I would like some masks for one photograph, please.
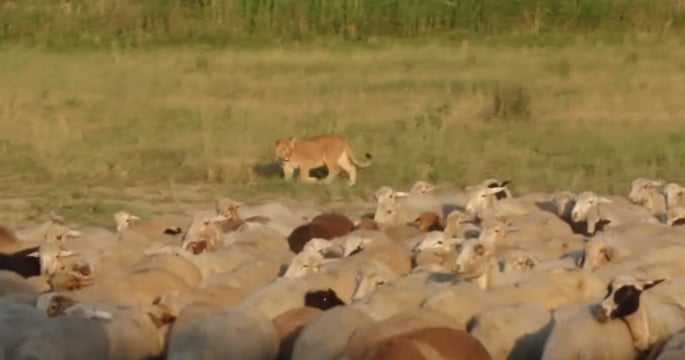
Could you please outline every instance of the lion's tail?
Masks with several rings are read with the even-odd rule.
[[[354,165],[363,168],[369,167],[372,163],[373,162],[373,158],[371,154],[369,153],[365,153],[365,157],[366,157],[368,161],[364,163],[361,163],[355,156],[349,144],[346,145],[346,150],[350,159]]]

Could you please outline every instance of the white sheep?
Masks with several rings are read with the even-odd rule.
[[[606,295],[602,301],[596,317],[599,322],[605,322],[611,319],[621,319],[629,328],[635,349],[639,351],[645,351],[657,343],[665,340],[676,332],[685,329],[685,278],[647,280],[639,279],[629,275],[623,275],[615,278],[609,283]],[[662,283],[661,287],[651,291],[646,291]]]
[[[605,360],[635,360],[638,354],[633,347],[629,330],[623,323],[614,321],[601,324],[594,319],[595,309],[595,303],[584,302],[579,304],[574,304],[555,310],[554,315],[555,323],[545,343],[541,360],[573,360],[582,359]]]
[[[668,208],[685,205],[685,188],[679,184],[671,182],[672,183],[665,184],[662,189],[662,193],[664,194],[666,202]]]
[[[197,318],[192,320],[180,327],[174,327],[170,335],[167,356],[167,360],[204,360],[227,359],[262,360],[273,360],[278,352],[278,340],[273,323],[268,319],[258,314],[231,309],[211,316]]]

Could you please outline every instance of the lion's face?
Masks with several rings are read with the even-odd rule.
[[[290,137],[291,138],[284,138],[276,140],[276,155],[280,158],[287,162],[291,158],[294,146],[294,138]]]

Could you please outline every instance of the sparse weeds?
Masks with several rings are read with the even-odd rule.
[[[420,178],[462,186],[495,174],[515,179],[517,192],[554,190],[563,184],[573,190],[618,191],[635,176],[682,179],[685,143],[678,115],[669,111],[681,107],[685,83],[672,81],[682,65],[669,59],[681,59],[685,50],[666,41],[660,45],[629,45],[638,61],[623,62],[627,48],[574,45],[563,49],[468,46],[468,50],[434,46],[345,51],[281,49],[237,52],[207,52],[189,48],[155,49],[142,52],[120,51],[115,59],[107,52],[60,54],[12,48],[0,52],[12,67],[0,67],[0,114],[3,130],[0,134],[0,180],[6,193],[29,189],[48,193],[64,187],[68,193],[91,185],[113,186],[197,183],[223,191],[255,194],[269,192],[319,198],[366,194],[383,184],[404,188]],[[365,151],[374,155],[374,165],[359,171],[357,188],[348,189],[343,178],[329,186],[306,186],[282,181],[273,150],[275,138],[291,135],[301,136],[332,131],[347,136],[359,158]],[[93,204],[74,207],[85,216],[100,217],[104,205]],[[467,67],[455,69],[455,59],[478,58]],[[87,193],[55,204],[86,203]],[[487,106],[491,121],[483,121],[478,112]],[[35,69],[60,69],[46,75]],[[655,109],[655,98],[662,105]]]

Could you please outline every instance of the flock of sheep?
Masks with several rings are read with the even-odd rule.
[[[144,220],[124,211],[114,214],[115,228],[71,227],[54,212],[43,224],[21,229],[0,229],[0,360],[137,360],[158,359],[181,360],[332,360],[533,359],[562,360],[685,359],[685,276],[685,227],[678,226],[685,220],[685,189],[677,184],[645,179],[634,180],[627,196],[601,196],[592,192],[512,195],[505,182],[489,179],[465,189],[441,189],[420,180],[406,193],[384,186],[376,191],[368,214],[358,218],[301,204],[287,207],[275,201],[249,205],[224,197],[203,209],[187,215],[166,214]]]

